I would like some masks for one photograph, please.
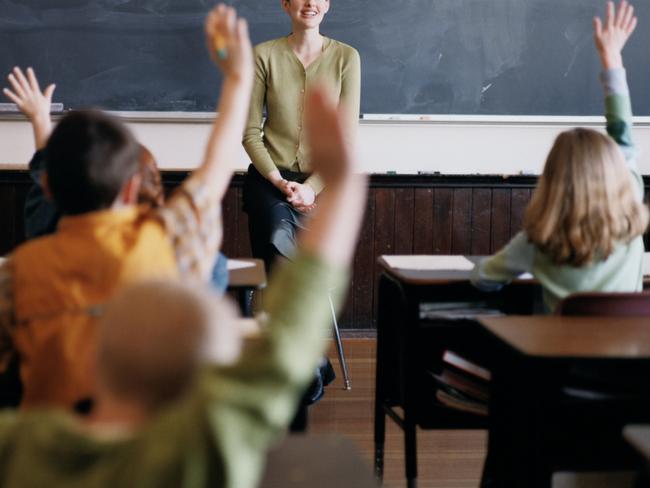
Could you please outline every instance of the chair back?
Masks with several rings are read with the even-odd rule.
[[[588,292],[586,293],[578,293],[570,295],[560,302],[556,309],[556,314],[561,315],[604,316],[633,317],[650,316],[650,293],[646,292],[628,293]]]

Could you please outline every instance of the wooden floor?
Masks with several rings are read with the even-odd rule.
[[[331,347],[330,356],[337,374],[337,380],[328,387],[324,399],[310,410],[310,433],[338,433],[354,440],[368,462],[368,469],[372,467],[373,447],[375,340],[366,338],[344,339],[344,345],[352,382],[352,391],[342,390],[342,378],[335,349]],[[485,455],[486,433],[482,431],[420,431],[418,433],[418,488],[474,488],[478,486]],[[391,421],[387,419],[387,434],[385,450],[385,466],[384,487],[405,487],[403,451],[403,437],[400,429]]]

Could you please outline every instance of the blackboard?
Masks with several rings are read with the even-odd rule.
[[[357,47],[362,57],[362,113],[405,114],[575,115],[599,115],[602,111],[597,59],[592,44],[591,17],[605,9],[602,0],[332,0],[332,7],[321,29],[324,34]],[[6,74],[13,65],[34,65],[43,80],[58,82],[56,99],[70,108],[92,105],[122,111],[212,111],[216,101],[221,79],[207,59],[202,32],[203,17],[215,2],[211,0],[0,0],[0,70]],[[640,26],[625,52],[636,113],[650,116],[650,63],[646,52],[650,41],[650,2],[638,1]],[[249,19],[254,43],[288,34],[290,26],[279,0],[231,0],[241,13]]]

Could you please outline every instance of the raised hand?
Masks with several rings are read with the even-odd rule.
[[[215,119],[205,152],[203,164],[192,175],[212,188],[212,195],[220,200],[225,193],[240,152],[242,136],[249,110],[254,71],[252,49],[246,21],[238,18],[235,10],[220,4],[207,15],[205,26],[207,44],[212,57],[223,72],[224,76],[217,108],[218,115]]]
[[[43,149],[51,132],[52,127],[51,123],[50,114],[52,98],[55,88],[55,84],[51,84],[42,92],[33,69],[30,66],[27,70],[26,76],[19,67],[15,67],[12,72],[8,75],[8,80],[11,88],[4,88],[3,92],[8,99],[15,103],[21,112],[30,119],[33,127],[35,142],[37,149]]]
[[[251,43],[248,32],[248,25],[245,19],[238,18],[234,8],[228,7],[223,4],[219,4],[207,15],[205,27],[208,49],[211,57],[226,77],[253,78],[253,60]]]
[[[598,16],[593,19],[594,35],[595,43],[604,69],[623,68],[622,54],[621,53],[627,41],[635,29],[637,24],[637,18],[634,14],[634,7],[625,0],[620,1],[618,12],[612,0],[607,3],[607,9],[604,24]]]

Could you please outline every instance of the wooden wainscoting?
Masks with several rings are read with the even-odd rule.
[[[489,254],[502,247],[521,226],[524,210],[537,179],[526,175],[507,178],[496,176],[387,175],[371,175],[365,218],[355,258],[351,287],[340,320],[341,328],[375,328],[376,290],[378,279],[377,256],[385,254]],[[250,246],[248,238],[248,219],[242,208],[243,175],[237,174],[233,180],[224,201],[224,253],[229,256],[250,257]],[[183,173],[165,172],[166,186],[172,188],[185,177]]]
[[[370,181],[366,214],[356,254],[350,291],[341,318],[342,328],[374,328],[376,323],[376,288],[378,279],[377,256],[384,254],[463,254],[486,255],[497,251],[520,229],[524,211],[537,179],[530,176],[514,176],[506,178],[498,176],[402,175],[372,175]],[[25,196],[31,184],[26,171],[6,170],[0,173],[0,255],[4,255],[24,240],[23,211]],[[249,257],[248,222],[242,207],[243,174],[237,174],[233,179],[224,201],[224,253],[231,257]],[[163,180],[169,192],[188,175],[183,171],[163,171]]]

